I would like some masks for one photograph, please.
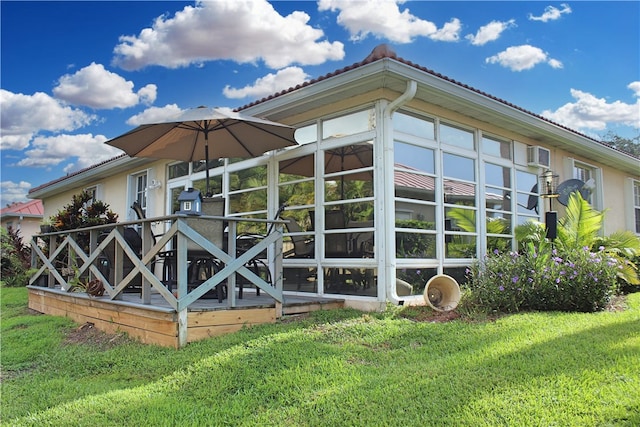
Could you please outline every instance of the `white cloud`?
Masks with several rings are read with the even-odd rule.
[[[630,126],[640,130],[640,100],[637,100],[635,104],[628,104],[618,100],[610,102],[603,98],[599,98],[589,93],[574,89],[571,89],[571,94],[575,101],[564,105],[554,111],[546,110],[541,113],[541,115],[551,120],[574,129],[588,129],[600,131],[605,129],[611,125],[621,125]],[[637,98],[640,94],[640,82],[634,82],[627,86],[627,87],[635,92]]]
[[[441,41],[458,41],[461,27],[460,21],[456,17],[439,30],[433,22],[421,19],[411,14],[408,8],[400,11],[398,4],[404,4],[404,0],[374,0],[368,1],[336,0],[319,0],[318,5],[318,11],[339,11],[337,22],[348,30],[351,35],[351,40],[356,41],[362,40],[371,35],[380,38],[384,38],[397,43],[410,43],[415,37],[422,36]]]
[[[305,81],[309,77],[300,67],[289,67],[278,71],[276,74],[269,74],[256,80],[253,85],[249,85],[239,89],[232,88],[228,85],[224,88],[223,93],[227,98],[238,99],[247,97],[260,98],[293,87]]]
[[[170,68],[178,68],[213,60],[226,59],[242,63],[252,63],[263,60],[268,67],[276,69],[285,67],[293,63],[308,65],[322,64],[328,60],[338,60],[344,58],[344,44],[322,40],[325,36],[323,31],[308,25],[309,15],[303,12],[296,11],[284,17],[274,10],[273,6],[265,0],[235,0],[231,1],[198,1],[195,7],[187,6],[172,18],[163,16],[158,17],[151,28],[145,28],[136,36],[120,36],[120,43],[114,49],[114,64],[126,70],[136,70],[151,65],[158,65]]]
[[[573,12],[568,4],[561,4],[562,9],[561,10],[553,6],[546,6],[544,13],[540,16],[534,16],[533,14],[529,14],[528,19],[530,20],[537,21],[546,22],[559,19],[562,14],[569,14]]]
[[[631,83],[627,86],[627,87],[634,92],[634,96],[639,97],[640,97],[640,81],[635,81]]]
[[[168,104],[163,107],[151,107],[146,109],[140,113],[129,118],[126,123],[133,126],[137,126],[148,123],[158,123],[176,116],[182,112],[183,110],[179,108],[176,104]]]
[[[53,132],[64,131],[71,131],[87,125],[97,118],[93,115],[89,115],[82,111],[71,107],[41,92],[37,92],[32,95],[16,94],[0,88],[0,116],[1,130],[0,149],[11,149],[20,150],[26,148],[34,135],[41,131],[49,131]]]
[[[479,28],[479,29],[475,35],[470,34],[465,37],[466,39],[470,40],[473,45],[481,46],[489,42],[497,40],[504,31],[509,28],[516,26],[514,18],[510,20],[505,22],[497,21],[492,21],[488,24]]]
[[[53,94],[58,98],[75,105],[81,105],[99,109],[125,108],[134,106],[142,102],[149,104],[156,100],[157,85],[150,84],[140,89],[137,93],[133,91],[134,83],[126,80],[118,74],[106,70],[103,65],[92,62],[89,66],[82,68],[74,74],[68,74],[61,77],[58,82],[58,86],[54,87]]]
[[[485,59],[485,63],[497,63],[506,68],[516,71],[521,71],[530,69],[540,63],[547,63],[554,68],[562,68],[562,63],[555,59],[549,58],[547,53],[536,47],[529,45],[522,45],[520,46],[512,46],[494,56],[489,57]]]
[[[32,142],[33,148],[25,151],[23,159],[16,163],[16,166],[29,167],[51,168],[71,159],[78,159],[72,169],[66,168],[64,172],[68,172],[92,165],[116,156],[122,154],[121,150],[103,143],[108,139],[104,135],[81,134],[74,135],[64,134],[55,136],[43,137],[36,137]]]
[[[26,196],[30,188],[33,187],[31,183],[25,181],[21,181],[17,183],[12,181],[2,181],[0,184],[0,205],[3,207],[15,202],[23,202],[28,200]]]

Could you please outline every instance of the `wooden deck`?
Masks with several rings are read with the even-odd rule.
[[[236,307],[229,308],[226,301],[219,303],[217,299],[200,299],[192,303],[186,311],[186,319],[176,310],[170,306],[160,294],[155,293],[151,294],[151,304],[143,304],[139,293],[123,293],[121,299],[113,300],[106,297],[91,297],[84,293],[67,292],[59,289],[29,286],[29,308],[45,314],[68,317],[78,323],[91,323],[98,329],[109,333],[124,332],[143,343],[179,348],[180,344],[179,334],[181,322],[186,322],[187,342],[192,342],[236,331],[247,326],[276,322],[277,316],[275,299],[263,294],[259,296],[251,290],[245,290],[243,299],[236,299]],[[339,308],[343,306],[343,300],[323,298],[287,296],[282,305],[282,315],[301,314],[318,310]]]

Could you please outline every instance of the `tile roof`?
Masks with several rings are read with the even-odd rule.
[[[570,132],[622,153],[638,158],[639,157],[615,147],[602,141],[589,136],[537,114],[497,97],[443,75],[432,70],[409,61],[397,56],[394,50],[385,44],[381,44],[374,48],[372,52],[362,61],[353,64],[290,88],[286,89],[274,94],[238,108],[233,111],[240,111],[262,103],[302,88],[313,84],[358,68],[375,61],[385,58],[393,59],[404,64],[481,95],[539,119]]]
[[[28,216],[42,216],[44,212],[43,205],[41,200],[33,200],[26,202],[17,202],[10,205],[0,210],[0,216],[19,216],[23,215]]]

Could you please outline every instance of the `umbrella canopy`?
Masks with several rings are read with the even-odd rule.
[[[242,158],[257,157],[268,151],[297,144],[294,137],[295,129],[289,126],[233,112],[223,111],[219,109],[200,107],[186,111],[175,117],[163,122],[144,124],[105,143],[124,150],[129,156],[188,161],[195,161],[215,159],[237,157]],[[207,196],[209,193],[209,178],[207,169]]]

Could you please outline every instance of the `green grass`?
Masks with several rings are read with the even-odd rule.
[[[79,326],[65,319],[28,313],[25,288],[2,288],[2,378],[1,413],[2,425],[117,426],[200,426],[205,425],[268,426],[640,426],[640,293],[630,295],[625,311],[593,313],[529,313],[506,316],[493,321],[416,322],[399,316],[395,311],[375,315],[346,310],[317,313],[309,319],[250,328],[237,333],[191,344],[180,351],[124,341],[112,346],[65,342],[65,335]]]

